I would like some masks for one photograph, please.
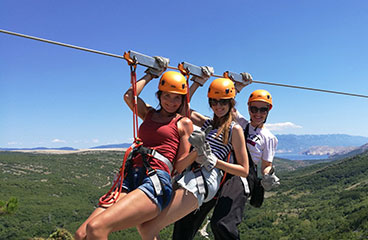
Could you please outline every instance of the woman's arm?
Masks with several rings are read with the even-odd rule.
[[[185,117],[183,118],[177,122],[180,139],[179,147],[177,152],[177,156],[174,164],[174,168],[180,173],[181,172],[194,161],[195,157],[191,156],[192,157],[187,157],[190,155],[188,155],[190,148],[190,144],[188,140],[189,137],[193,130],[193,125],[191,120]]]
[[[249,172],[249,168],[248,157],[246,149],[245,140],[243,132],[243,129],[239,126],[241,125],[235,125],[232,130],[232,139],[231,139],[233,147],[237,161],[237,164],[229,163],[226,162],[221,160],[218,160],[215,167],[216,167],[225,171],[231,174],[243,177],[247,177]]]
[[[192,120],[193,124],[199,127],[202,127],[205,122],[208,118],[201,114],[193,110],[191,110],[191,114],[190,119]]]
[[[150,105],[146,104],[142,99],[138,97],[137,100],[137,105],[138,115],[141,119],[145,119],[145,117],[150,108]],[[137,83],[136,85],[137,89],[137,96],[139,96],[143,89],[153,78],[151,74],[147,74],[141,78]],[[134,101],[133,90],[131,86],[126,92],[124,95],[124,99],[126,103],[133,112],[133,105]]]
[[[262,173],[262,175],[268,174],[271,171],[272,167],[272,162],[268,162],[268,161],[262,159],[261,167]]]

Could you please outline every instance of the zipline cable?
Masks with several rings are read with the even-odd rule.
[[[277,83],[267,82],[252,80],[252,83],[256,83],[261,84],[271,85],[283,87],[293,88],[305,90],[316,91],[328,93],[345,95],[358,97],[367,98],[368,98],[368,96],[359,94],[349,93],[337,91],[327,90],[314,88],[298,86],[285,84],[281,84]],[[212,76],[217,77],[224,77],[222,76],[216,75],[212,75]]]
[[[103,55],[117,58],[124,59],[124,57],[120,55],[114,54],[109,53],[96,50],[77,46],[60,42],[50,40],[32,36],[18,33],[0,29],[0,32],[3,33],[16,36],[30,39],[44,42],[61,46],[89,52]],[[322,89],[305,87],[292,85],[275,83],[260,81],[253,80],[252,83],[255,83],[269,85],[284,87],[300,89],[305,90],[316,91],[328,93],[344,95],[364,98],[368,98],[368,95],[357,94],[338,91],[334,91]],[[176,67],[169,66],[166,68],[171,69],[178,70],[178,68]],[[222,77],[224,76],[212,74],[214,75],[211,76],[223,78]]]
[[[109,53],[91,49],[81,47],[63,43],[46,39],[36,37],[28,35],[12,32],[0,29],[0,32],[8,34],[26,38],[30,39],[58,45],[75,49],[85,51],[94,53],[108,56],[117,58],[124,59],[124,57],[119,55]]]

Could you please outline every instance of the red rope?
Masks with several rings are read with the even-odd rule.
[[[108,192],[99,199],[99,203],[100,207],[102,205],[112,204],[116,202],[120,195],[122,188],[122,184],[124,177],[124,170],[126,161],[133,147],[134,144],[130,146],[125,153],[123,163],[120,169],[116,179],[114,181],[113,185]],[[119,183],[119,186],[116,185]],[[117,192],[117,196],[115,196],[116,194]],[[113,194],[110,193],[114,192],[113,193]]]
[[[137,84],[136,75],[136,64],[130,64],[131,70],[131,81],[133,93],[133,131],[134,141],[132,145],[125,151],[123,162],[118,174],[114,181],[112,186],[108,192],[99,199],[99,206],[106,205],[110,205],[116,202],[121,194],[124,177],[125,167],[127,159],[132,150],[137,147],[143,144],[139,138],[138,125],[138,117],[137,98],[138,100],[137,93],[137,89],[136,82]]]
[[[133,92],[133,133],[134,139],[135,139],[139,138],[138,129],[138,111],[137,104],[138,106],[137,88],[136,83],[137,85],[136,70],[136,65],[132,65],[134,66],[131,66],[131,81]]]

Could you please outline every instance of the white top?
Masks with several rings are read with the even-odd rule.
[[[252,158],[253,162],[258,165],[263,160],[270,162],[272,162],[275,155],[276,149],[278,142],[277,138],[264,126],[256,129],[250,124],[248,120],[237,111],[237,122],[241,125],[244,130],[249,123],[249,134],[246,140],[248,148]]]

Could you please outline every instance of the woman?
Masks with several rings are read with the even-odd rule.
[[[111,205],[104,205],[96,209],[82,225],[80,226],[75,235],[75,239],[107,239],[109,233],[120,230],[136,226],[139,231],[139,225],[147,221],[156,217],[169,204],[172,194],[172,189],[170,173],[171,165],[179,164],[188,154],[190,147],[188,138],[193,130],[192,122],[188,118],[183,117],[179,114],[185,106],[185,96],[187,93],[187,86],[185,77],[178,72],[168,71],[163,74],[159,83],[159,90],[156,94],[159,100],[160,108],[156,110],[139,98],[137,102],[138,115],[143,121],[139,129],[139,136],[142,141],[145,150],[153,149],[156,151],[151,153],[145,162],[147,156],[140,154],[133,158],[129,168],[125,170],[126,176],[123,182],[123,191],[116,202]],[[145,86],[156,76],[148,69],[146,74],[136,85],[137,95],[139,95]],[[124,99],[128,106],[133,110],[133,92],[132,87],[124,94]],[[145,168],[150,168],[150,176],[147,175],[148,169]],[[159,180],[159,182],[155,182],[154,179]],[[162,189],[158,190],[157,185]]]
[[[177,181],[179,187],[175,192],[172,200],[167,208],[156,218],[143,224],[140,230],[142,239],[157,239],[161,229],[183,217],[192,211],[200,207],[203,203],[212,199],[219,189],[223,172],[227,172],[231,174],[246,177],[249,171],[247,154],[245,146],[245,141],[242,127],[233,121],[233,110],[235,103],[235,89],[234,84],[230,79],[222,78],[218,78],[213,81],[210,86],[208,92],[209,104],[214,113],[213,119],[209,119],[198,113],[193,111],[191,114],[191,119],[195,125],[200,126],[202,131],[209,132],[205,138],[206,142],[202,145],[197,143],[197,136],[202,134],[200,131],[196,131],[191,135],[190,140],[192,144],[194,143],[195,150],[190,153],[182,163],[184,166],[189,163],[194,162],[200,163],[202,167],[193,170],[187,169]],[[237,157],[237,164],[227,162],[228,157],[232,149]],[[204,183],[204,193],[201,179]],[[178,168],[179,172],[184,169]],[[212,130],[207,127],[211,126]]]
[[[253,189],[252,182],[242,181],[238,176],[233,176],[225,182],[217,198],[203,204],[200,209],[189,214],[175,223],[173,235],[173,239],[178,240],[192,240],[210,210],[215,206],[210,223],[214,239],[219,240],[236,240],[241,238],[237,227],[243,219],[243,215],[244,209],[248,196],[245,192],[244,187],[248,185],[248,189]],[[269,112],[273,106],[271,94],[265,90],[256,90],[250,94],[247,104],[250,118],[250,122],[243,117],[237,110],[235,114],[237,120],[244,130],[248,128],[248,133],[246,140],[248,149],[250,154],[249,159],[252,159],[255,164],[261,165],[261,170],[263,177],[262,184],[267,191],[279,184],[278,179],[272,172],[272,164],[277,145],[277,139],[264,125],[267,119]],[[242,90],[242,87],[237,88]]]
[[[250,123],[237,111],[237,119],[240,125],[245,129],[248,124],[250,124],[248,136],[247,141],[247,145],[250,153],[255,164],[257,165],[261,164],[261,171],[262,175],[270,174],[272,168],[272,164],[273,160],[275,154],[278,141],[277,139],[265,126],[269,111],[272,109],[272,96],[268,91],[261,89],[252,92],[249,97],[248,102],[248,110],[250,118]]]

